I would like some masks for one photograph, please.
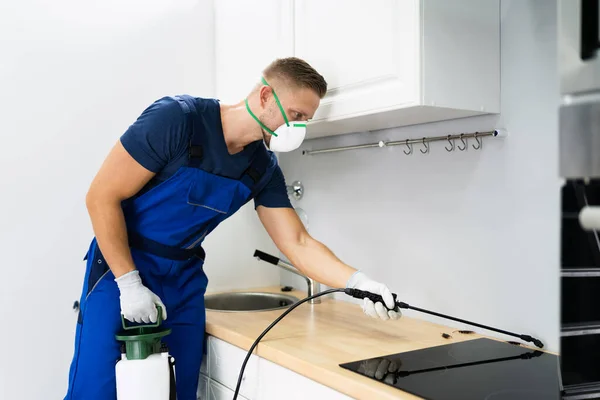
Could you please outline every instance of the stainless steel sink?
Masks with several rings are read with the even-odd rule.
[[[210,311],[233,312],[251,312],[284,309],[299,301],[299,299],[290,295],[276,293],[256,292],[230,292],[207,295],[205,297],[205,308]]]

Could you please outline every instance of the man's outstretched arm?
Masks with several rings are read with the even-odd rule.
[[[274,208],[258,206],[257,211],[259,217],[267,232],[278,248],[296,268],[309,277],[328,286],[336,288],[343,288],[350,287],[369,291],[382,296],[388,308],[394,308],[394,301],[391,293],[385,285],[372,280],[364,274],[344,263],[326,246],[309,235],[301,221],[293,209],[288,207]],[[366,314],[383,319],[397,319],[401,313],[386,310],[381,303],[374,304],[366,298],[363,303],[363,310]]]
[[[328,286],[341,288],[345,287],[348,280],[357,270],[347,265],[337,258],[325,245],[311,237],[293,209],[289,208],[268,208],[260,206],[256,209],[260,219],[268,233],[278,248],[296,268],[309,277]]]

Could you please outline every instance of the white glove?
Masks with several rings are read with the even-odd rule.
[[[162,309],[163,320],[167,320],[167,313],[166,308],[160,298],[146,287],[142,283],[138,270],[134,270],[123,275],[115,279],[120,291],[120,302],[121,312],[126,319],[132,322],[142,323],[157,322],[158,312],[156,305],[159,305]]]
[[[385,303],[389,309],[395,308],[395,302],[391,291],[383,284],[372,280],[360,271],[356,271],[349,279],[345,288],[352,288],[370,292],[376,294],[381,295]],[[400,311],[395,311],[389,310],[380,302],[374,303],[369,298],[364,298],[362,307],[364,313],[374,318],[379,318],[383,320],[393,319],[394,320],[399,319],[402,315]]]

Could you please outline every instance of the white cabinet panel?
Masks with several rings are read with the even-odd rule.
[[[204,343],[204,350],[205,354],[203,356],[201,365],[200,369],[200,373],[209,376],[208,369],[208,364],[209,364],[208,360],[210,353],[209,355],[208,348],[208,335],[205,335],[204,339],[203,337]]]
[[[200,370],[201,373],[208,376],[209,375],[208,370],[208,354],[206,355],[204,355],[201,365]]]
[[[260,364],[258,400],[277,400],[281,399],[292,400],[317,399],[340,400],[351,400],[352,398],[295,372],[267,360],[260,358]]]
[[[229,388],[236,388],[239,373],[247,352],[244,350],[226,342],[210,336],[208,341],[209,357],[209,377]],[[258,388],[258,379],[259,357],[252,355],[248,361],[244,373],[240,390],[240,394],[249,398],[255,398]]]
[[[202,400],[204,400],[208,398],[209,383],[209,379],[206,375],[202,374],[200,374],[197,392],[197,399]]]
[[[236,392],[228,388],[211,379],[209,382],[208,393],[207,400],[231,400]],[[242,400],[250,400],[244,396],[238,395],[237,399]]]
[[[247,364],[239,394],[250,400],[278,400],[284,398],[290,400],[312,398],[317,399],[348,400],[352,398],[295,372],[270,361],[253,355]],[[245,350],[209,335],[208,341],[209,357],[209,378],[201,374],[198,395],[206,392],[205,386],[208,385],[208,399],[219,399],[224,398],[231,399],[235,389],[240,368],[246,354]]]
[[[338,0],[295,0],[295,55],[304,59],[316,68],[328,81],[328,94],[315,116],[315,121],[327,118],[338,118],[359,114],[369,110],[403,104],[411,104],[418,101],[419,31],[419,0],[380,0],[369,2],[362,0],[345,0],[342,7]]]
[[[224,103],[236,103],[244,99],[255,84],[260,82],[261,73],[263,69],[275,59],[279,57],[293,56],[293,25],[292,0],[220,0],[215,2],[215,39],[216,97]]]
[[[416,50],[414,43],[417,33],[415,24],[418,7],[417,0],[406,1],[388,0],[371,2],[366,9],[364,0],[345,0],[342,8],[337,0],[296,0],[295,52],[297,56],[307,59],[328,77],[329,84],[333,90],[396,74],[401,65],[411,64],[416,68],[416,59],[407,58],[400,66],[400,56],[404,53],[411,53]],[[345,64],[346,68],[338,68]]]

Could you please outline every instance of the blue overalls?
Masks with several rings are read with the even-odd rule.
[[[206,133],[210,128],[198,117],[203,107],[190,96],[176,96],[190,124],[190,143],[187,165],[178,169],[173,176],[123,206],[132,256],[144,284],[163,301],[168,311],[168,318],[163,325],[173,331],[164,340],[176,361],[177,400],[195,400],[203,351],[205,327],[204,296],[208,281],[203,269],[205,254],[201,244],[206,236],[222,222],[255,196],[268,182],[277,164],[274,154],[260,145],[248,168],[238,180],[216,175],[212,170],[214,163],[204,153]],[[65,400],[116,400],[115,365],[120,356],[120,345],[114,337],[121,327],[119,292],[113,276],[94,238],[86,255],[87,265],[80,305],[80,312],[76,329],[74,357],[69,372],[69,388]]]

